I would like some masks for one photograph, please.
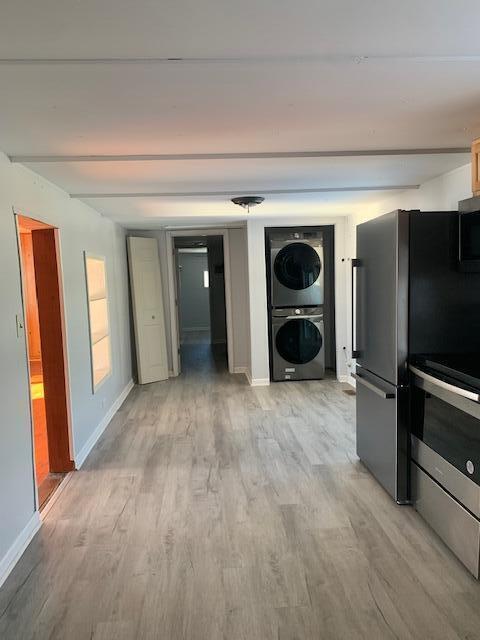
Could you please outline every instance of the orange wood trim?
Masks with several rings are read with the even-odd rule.
[[[62,332],[62,340],[64,360],[64,378],[66,390],[67,418],[68,416],[67,425],[70,448],[70,458],[72,461],[72,468],[75,468],[73,459],[74,455],[72,447],[73,438],[72,433],[71,406],[69,389],[70,389],[69,373],[67,353],[66,327],[64,298],[63,277],[63,272],[61,258],[59,234],[59,228],[53,228],[55,239],[56,255],[58,271],[58,286],[60,309]]]
[[[23,264],[23,270],[24,298],[26,317],[26,326],[28,337],[29,360],[41,361],[41,355],[40,332],[36,293],[35,276],[32,237],[31,232],[20,233],[20,241]]]
[[[473,141],[472,146],[472,191],[474,196],[480,196],[480,139],[478,139]]]
[[[69,400],[67,390],[67,381],[66,354],[64,346],[64,327],[60,272],[59,266],[56,228],[32,230],[33,247],[42,351],[42,361],[44,382],[50,468],[51,472],[66,472],[74,469],[74,465],[70,455],[69,430]]]

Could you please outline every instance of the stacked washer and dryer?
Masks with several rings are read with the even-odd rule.
[[[325,371],[324,293],[324,240],[322,230],[297,230],[284,229],[269,233],[267,239],[267,257],[269,269],[269,292],[271,333],[271,372],[274,381],[320,379],[324,377]]]

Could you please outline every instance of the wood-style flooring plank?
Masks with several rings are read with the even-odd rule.
[[[391,640],[480,640],[480,586],[411,508],[395,505],[355,456],[354,398],[343,393],[341,384],[333,380],[274,384],[265,388],[250,388],[243,376],[227,374],[221,352],[199,340],[181,347],[184,371],[179,378],[134,389],[112,421],[81,470],[76,472],[49,512],[42,527],[0,592],[0,640]]]

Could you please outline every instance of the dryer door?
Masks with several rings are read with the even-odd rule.
[[[279,249],[272,250],[272,289],[274,306],[318,306],[323,304],[323,267],[322,263],[323,253],[323,247],[315,247],[303,242],[294,242],[285,245]]]
[[[274,263],[274,272],[279,282],[284,286],[290,289],[297,290],[305,289],[313,285],[318,278],[320,274],[322,267],[319,255],[312,246],[301,242],[296,242],[284,246],[277,254]]]

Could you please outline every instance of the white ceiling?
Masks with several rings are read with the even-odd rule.
[[[320,2],[316,0],[208,0],[198,1],[119,0],[18,0],[2,4],[0,35],[0,147],[10,155],[64,155],[226,153],[285,151],[468,147],[472,139],[480,135],[480,41],[478,34],[480,3],[468,0],[376,0]],[[131,162],[32,163],[28,166],[71,193],[180,192],[227,191],[260,193],[264,190],[415,185],[469,161],[466,154],[337,158]],[[164,224],[231,221],[245,218],[242,211],[230,204],[228,196],[169,197],[88,199],[94,208],[128,226],[156,226]],[[353,212],[357,205],[386,196],[383,192],[353,192],[271,195],[257,211],[267,215]],[[105,60],[113,58],[136,58],[137,62]],[[175,56],[190,60],[164,61]]]
[[[330,53],[352,54],[430,54],[459,55],[480,53],[478,34],[480,7],[475,0],[250,0],[111,0],[3,0],[2,5],[2,19],[0,27],[0,56],[5,57],[73,57],[172,56],[277,55]]]

